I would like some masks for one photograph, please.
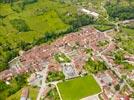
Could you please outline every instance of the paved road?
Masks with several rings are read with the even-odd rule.
[[[105,49],[101,52],[100,52],[96,55],[99,56],[104,60],[102,61],[106,61],[105,62],[108,66],[107,67],[114,71],[119,78],[122,78],[122,75],[113,67],[111,63],[109,63],[109,62],[105,56],[101,54],[107,50],[107,48]],[[123,80],[125,84],[129,87],[130,90],[134,92],[134,89],[129,85],[125,79]],[[110,46],[112,42],[112,38],[109,36],[104,32],[105,36],[108,37],[110,42],[108,48]],[[121,49],[122,49],[122,48],[121,47]]]
[[[48,67],[47,65],[46,68],[41,72],[43,75],[41,87],[38,94],[37,99],[38,100],[40,100],[42,93],[46,87],[46,83],[45,82],[47,77]]]

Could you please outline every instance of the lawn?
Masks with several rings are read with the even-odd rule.
[[[36,100],[38,93],[38,88],[33,87],[29,86],[28,89],[29,87],[29,98],[32,100]],[[21,96],[22,89],[20,90],[16,93],[7,98],[6,100],[19,100]]]
[[[63,100],[78,100],[88,96],[94,95],[101,92],[101,89],[93,77],[94,76],[89,75],[84,77],[79,77],[75,79],[70,80],[60,83],[58,83],[58,87],[61,94]]]
[[[113,26],[103,25],[94,25],[95,28],[100,31],[105,32],[103,31],[109,30],[113,28]]]

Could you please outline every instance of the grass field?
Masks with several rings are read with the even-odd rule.
[[[94,25],[94,27],[98,30],[103,32],[107,30],[109,30],[113,28],[113,26],[100,25]]]
[[[64,100],[78,100],[85,97],[97,94],[97,93],[101,92],[101,89],[93,77],[94,76],[88,75],[90,76],[81,77],[67,81],[60,83],[58,85],[59,90],[63,99]]]
[[[0,34],[6,35],[7,41],[10,37],[14,40],[20,40],[18,39],[24,40],[28,42],[32,42],[33,40],[33,39],[41,37],[46,32],[54,32],[54,31],[67,29],[70,26],[66,24],[64,24],[57,14],[55,10],[56,9],[59,7],[60,7],[59,10],[62,9],[63,6],[65,6],[65,5],[61,5],[60,3],[47,0],[45,2],[42,0],[38,0],[38,2],[36,3],[31,4],[26,6],[24,10],[22,12],[18,13],[12,10],[9,4],[0,4],[1,9],[0,11],[0,15],[3,16],[7,16],[3,19],[2,23],[5,25],[0,25]],[[31,31],[29,32],[21,32],[20,34],[16,34],[18,31],[11,25],[10,21],[14,19],[18,19],[19,18],[25,20],[26,24],[30,27]],[[40,15],[36,14],[40,11],[37,10],[41,10],[44,9],[47,8],[48,10]],[[70,8],[68,7],[63,8],[66,10],[67,10]],[[51,6],[52,4],[53,6],[53,7]],[[12,41],[11,43],[13,43]]]
[[[31,48],[33,44],[34,44],[36,40],[38,40],[46,35],[51,34],[57,35],[58,32],[65,32],[72,26],[70,25],[65,23],[60,17],[62,16],[66,16],[69,17],[65,19],[74,18],[74,16],[67,16],[67,13],[72,13],[70,14],[75,15],[77,12],[76,8],[74,5],[62,4],[58,1],[46,0],[37,0],[37,2],[25,5],[24,9],[19,11],[20,12],[14,11],[10,3],[0,3],[0,71],[1,71],[7,68],[8,64],[6,64],[18,54],[19,50],[23,50],[20,45],[23,41],[24,44],[28,44]],[[24,27],[27,26],[28,26],[30,30],[25,31],[18,30],[12,23],[13,20],[19,20],[17,19],[25,21],[21,24],[16,24],[16,26],[21,28],[23,30]],[[18,5],[13,5],[16,6]],[[72,9],[74,10],[69,10]],[[60,11],[60,16],[59,14]],[[24,0],[26,1],[28,0]]]

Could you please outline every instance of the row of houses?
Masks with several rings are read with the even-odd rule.
[[[35,47],[25,52],[20,56],[19,56],[14,64],[11,64],[10,68],[0,73],[0,79],[5,80],[9,79],[13,76],[17,74],[28,72],[33,72],[42,70],[47,62],[51,65],[52,64],[53,64],[60,67],[60,65],[55,61],[53,56],[57,53],[62,51],[63,52],[70,56],[75,66],[79,73],[83,69],[83,65],[84,65],[86,60],[87,60],[86,52],[83,50],[86,48],[90,48],[94,51],[92,52],[98,52],[103,50],[101,49],[106,49],[98,46],[97,45],[98,41],[109,39],[101,32],[100,32],[93,28],[89,27],[83,27],[80,32],[77,32],[68,34],[65,36],[58,39],[54,42],[49,45],[48,44],[44,44],[39,46],[35,46]],[[54,66],[53,67],[54,69]],[[56,67],[55,68],[56,70]]]

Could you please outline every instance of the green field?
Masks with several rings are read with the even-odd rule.
[[[98,30],[103,32],[107,30],[109,30],[113,28],[113,26],[110,26],[106,25],[108,26],[104,25],[94,25],[94,27]]]
[[[94,76],[89,75],[91,76],[79,77],[75,79],[69,80],[58,84],[58,87],[60,92],[63,99],[64,100],[78,100],[85,97],[92,95],[94,95],[102,91],[101,90],[101,89],[93,77]]]
[[[91,24],[94,22],[94,18],[90,16],[86,15],[82,13],[78,13],[78,7],[74,4],[70,4],[61,2],[61,0],[20,0],[16,0],[11,3],[6,3],[2,0],[0,2],[0,71],[2,71],[8,68],[8,62],[15,57],[18,56],[18,52],[21,50],[25,50],[25,51],[35,46],[35,45],[39,45],[43,43],[47,43],[63,35],[77,30],[79,27]]]
[[[60,17],[62,16],[64,17],[68,17],[65,19],[74,19],[77,12],[76,7],[73,5],[64,4],[59,2],[60,1],[44,0],[37,0],[38,1],[28,4],[27,4],[20,10],[21,7],[19,3],[21,2],[19,1],[28,1],[26,0],[18,0],[18,1],[11,3],[13,4],[7,3],[0,3],[0,72],[8,67],[8,65],[7,63],[16,56],[18,55],[19,50],[25,50],[29,49],[35,45],[37,45],[35,43],[41,38],[43,37],[45,41],[46,41],[53,37],[59,33],[62,32],[66,32],[69,28],[70,30],[71,25],[64,22],[63,21]],[[74,16],[67,16],[66,13],[70,13]],[[52,35],[50,36],[45,36],[47,35]],[[45,43],[41,41],[40,43]],[[35,0],[33,0],[33,1],[37,1]],[[69,10],[72,9],[74,10]],[[27,0],[29,1],[31,0]],[[19,9],[19,13],[18,11]]]
[[[28,87],[29,91],[29,98],[32,100],[36,100],[39,90],[38,88],[30,87],[31,86]],[[6,100],[19,100],[21,96],[22,89],[20,90],[16,93],[7,98]]]
[[[28,74],[21,74],[23,75],[19,75],[11,79],[13,80],[9,81],[10,83],[8,86],[4,81],[0,81],[0,100],[7,100],[5,99],[19,91],[20,89],[27,85],[27,80]]]

